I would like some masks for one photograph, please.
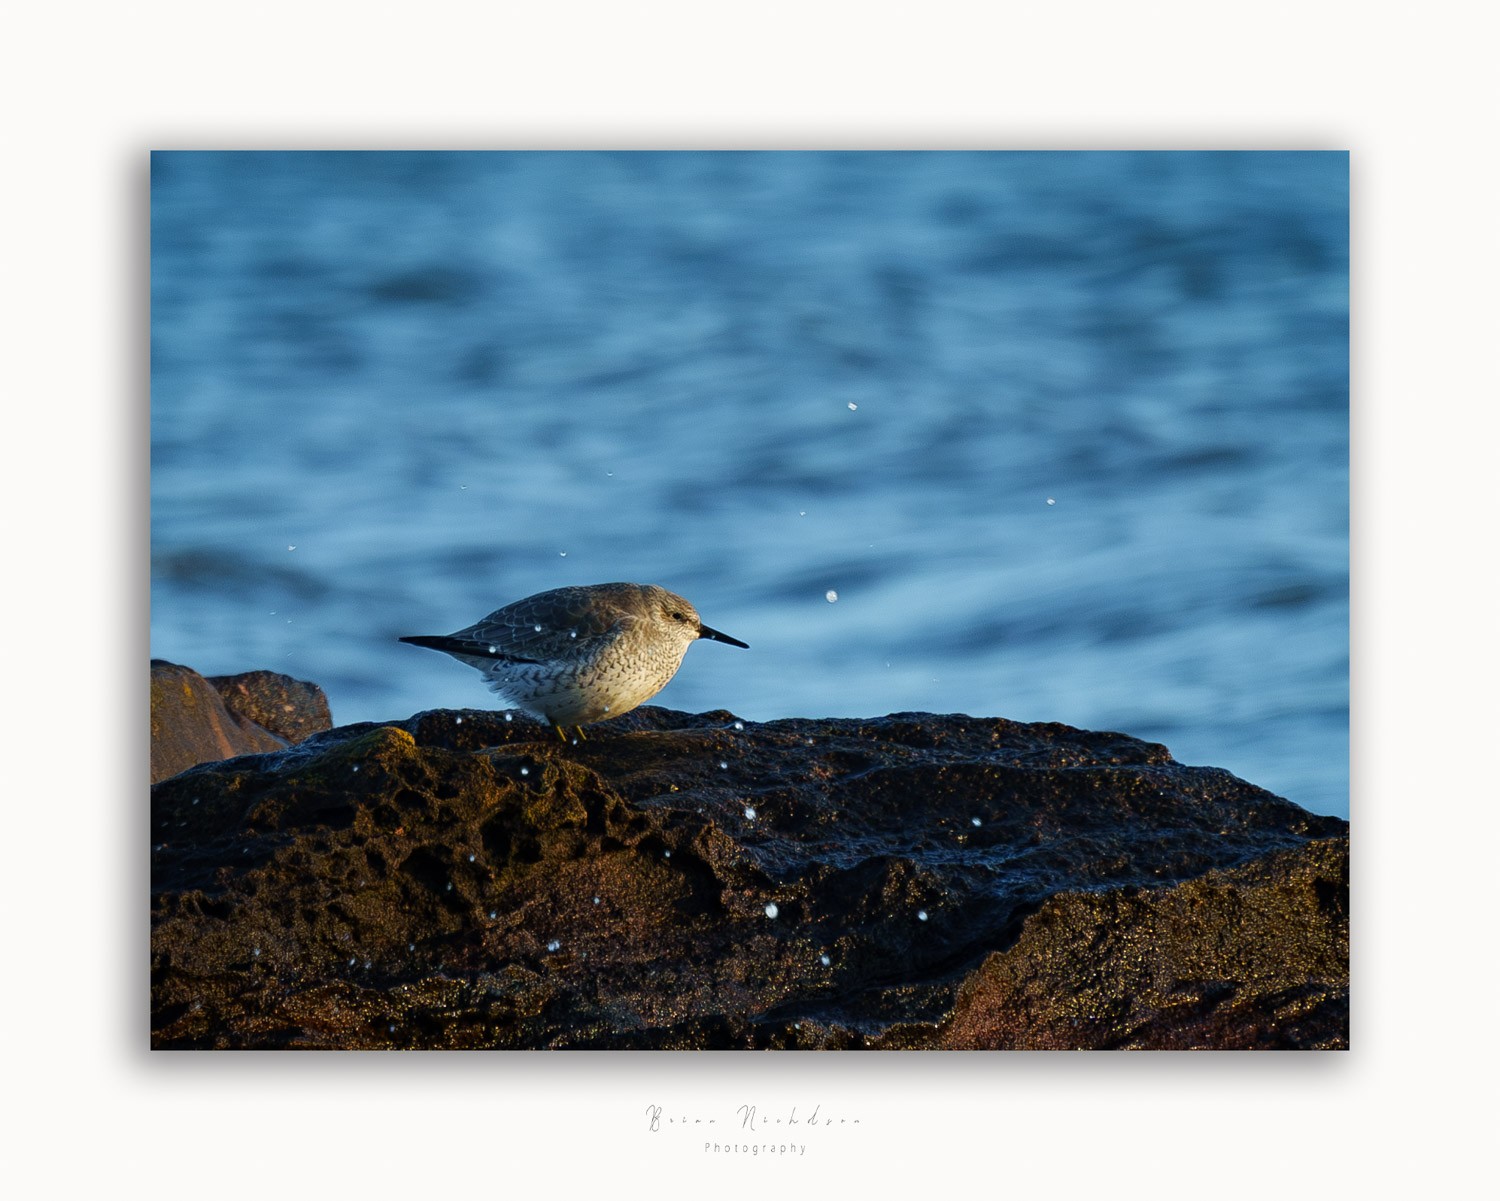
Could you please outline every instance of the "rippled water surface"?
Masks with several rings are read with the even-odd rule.
[[[1347,814],[1348,586],[1347,160],[1343,154],[702,154],[168,154],[154,156],[152,182],[152,653],[212,674],[271,667],[324,685],[339,723],[491,703],[474,671],[394,638],[457,629],[505,602],[560,584],[632,580],[672,587],[752,650],[696,644],[659,703],[690,710],[727,707],[746,719],[955,711],[1125,731],[1166,743],[1181,762],[1219,765],[1314,810]]]

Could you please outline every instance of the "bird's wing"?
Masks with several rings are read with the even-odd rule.
[[[610,605],[580,589],[561,589],[510,604],[449,637],[477,656],[537,662],[586,653],[618,638],[638,618]]]

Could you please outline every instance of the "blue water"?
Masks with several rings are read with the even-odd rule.
[[[562,584],[633,580],[672,587],[751,650],[699,643],[658,702],[687,710],[726,708],[752,720],[930,709],[1119,730],[1166,743],[1181,762],[1222,766],[1318,812],[1348,814],[1348,561],[1347,156],[1333,153],[166,154],[154,156],[152,178],[152,653],[212,674],[271,667],[322,684],[340,723],[491,704],[476,672],[395,637],[452,630],[513,599]]]

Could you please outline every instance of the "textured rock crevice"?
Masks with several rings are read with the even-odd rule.
[[[950,715],[745,723],[724,712],[693,715],[648,707],[590,729],[588,740],[564,746],[550,729],[499,713],[432,711],[392,725],[367,724],[310,734],[295,746],[196,767],[153,788],[153,1045],[160,1047],[1331,1047],[1347,1045],[1347,823],[1314,815],[1217,769],[1182,767],[1160,746],[1113,734]]]

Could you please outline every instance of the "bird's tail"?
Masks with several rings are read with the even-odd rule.
[[[472,646],[459,640],[443,636],[402,636],[398,641],[450,653],[465,650],[472,652]]]
[[[399,641],[447,653],[472,664],[481,670],[486,670],[498,662],[528,664],[537,664],[539,660],[508,653],[485,641],[453,636],[404,636]]]

